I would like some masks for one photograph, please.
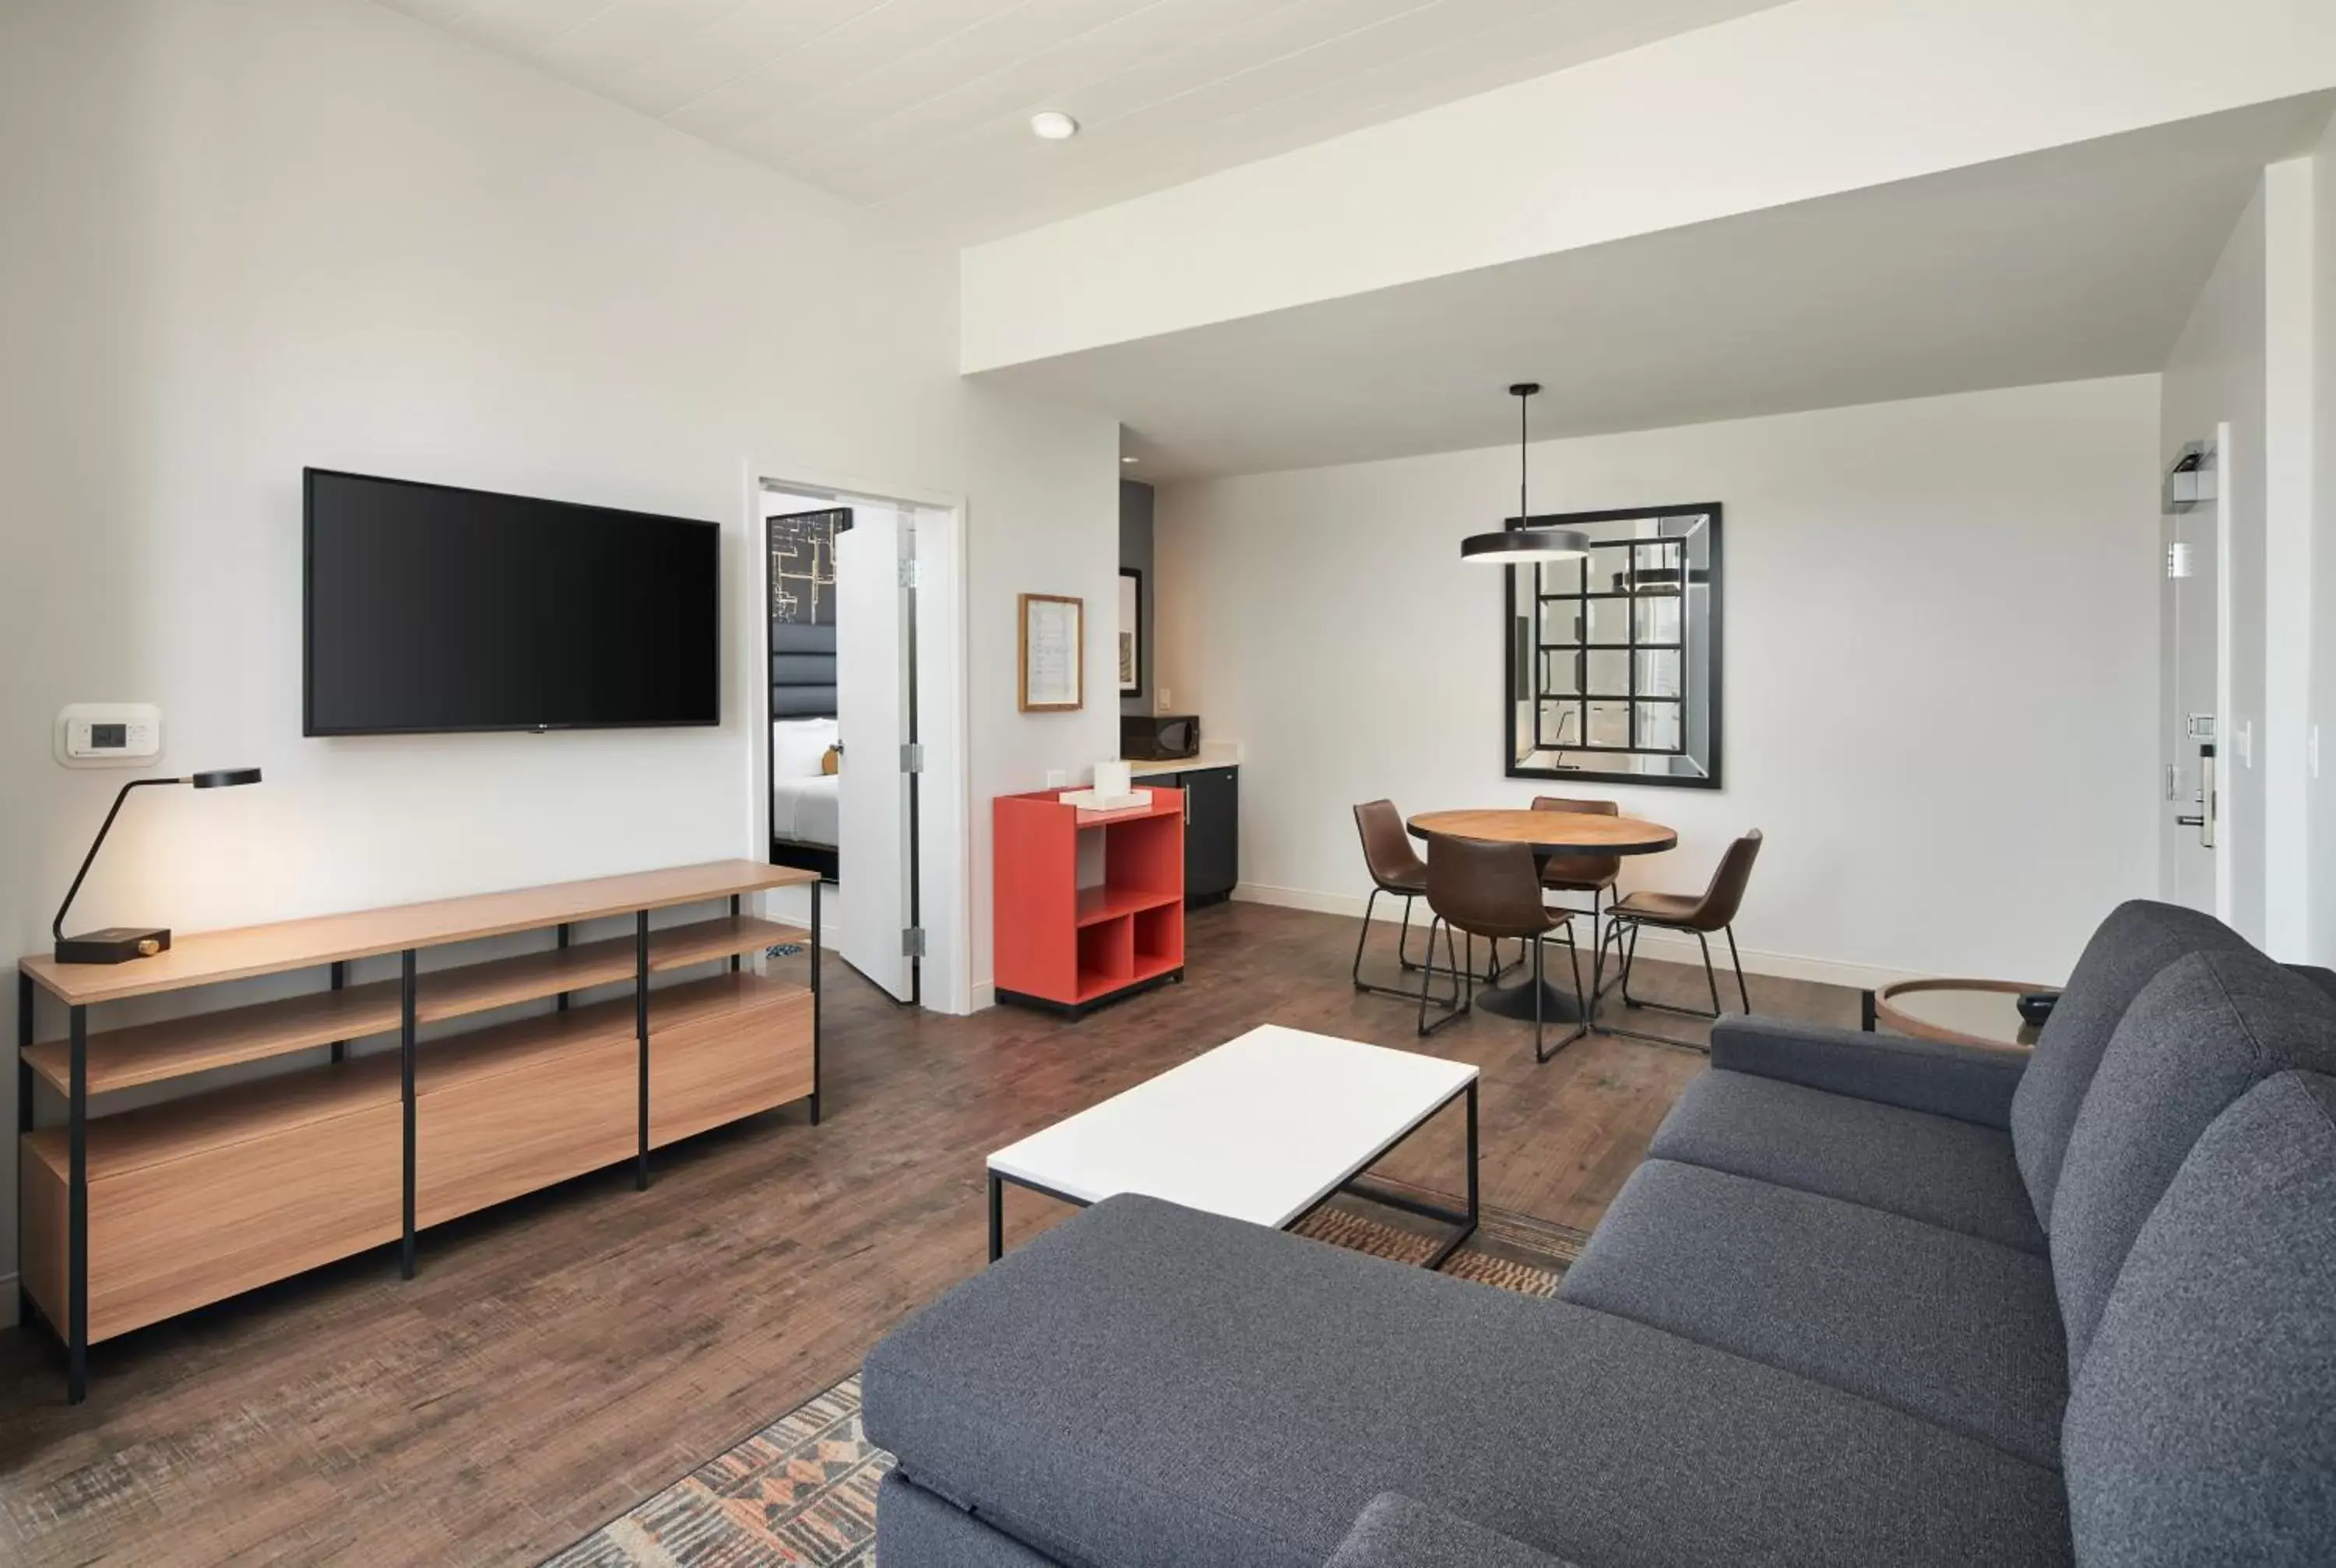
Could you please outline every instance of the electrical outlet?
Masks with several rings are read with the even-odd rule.
[[[2252,752],[2252,720],[2244,720],[2239,726],[2236,737],[2239,755],[2242,765],[2251,769],[2254,766]]]
[[[1068,775],[1066,770],[1053,769],[1047,771],[1046,776],[1046,788],[1056,789],[1067,787]]]

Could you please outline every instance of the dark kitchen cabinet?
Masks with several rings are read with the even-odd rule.
[[[1238,880],[1238,770],[1232,766],[1191,770],[1166,781],[1186,791],[1185,886],[1187,908],[1221,901],[1230,896]]]

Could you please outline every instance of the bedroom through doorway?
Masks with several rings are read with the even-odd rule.
[[[922,756],[918,698],[917,560],[920,506],[869,495],[805,490],[765,482],[760,490],[764,618],[768,629],[764,770],[768,790],[770,860],[821,875],[822,923],[831,950],[898,1001],[922,1002],[925,938],[919,861]]]

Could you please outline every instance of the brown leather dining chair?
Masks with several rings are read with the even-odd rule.
[[[1618,880],[1621,863],[1620,855],[1561,854],[1549,857],[1543,865],[1542,879],[1544,888],[1558,892],[1588,892],[1592,900],[1589,912],[1593,934],[1598,929],[1603,898],[1611,896]],[[1618,803],[1612,801],[1539,795],[1532,803],[1532,810],[1612,816],[1620,815]]]
[[[1582,1000],[1582,973],[1569,919],[1546,908],[1532,851],[1525,845],[1483,842],[1438,837],[1428,842],[1426,895],[1433,915],[1429,936],[1431,959],[1438,928],[1443,930],[1447,965],[1454,987],[1441,1019],[1428,1023],[1431,973],[1422,969],[1418,1032],[1426,1037],[1470,1009],[1475,980],[1472,942],[1475,937],[1530,942],[1533,956],[1532,982],[1535,1001],[1534,1058],[1541,1063],[1588,1031],[1580,1024],[1553,1048],[1543,1050],[1543,939],[1555,930],[1563,931],[1572,960],[1576,1002]],[[1451,932],[1459,930],[1471,939],[1465,964],[1454,960]]]
[[[1708,941],[1709,932],[1725,932],[1744,1010],[1750,1013],[1749,999],[1732,929],[1764,838],[1757,829],[1732,842],[1722,857],[1707,889],[1700,895],[1633,891],[1614,903],[1609,911],[1607,932],[1599,940],[1597,968],[1602,971],[1603,952],[1611,941],[1621,960],[1621,993],[1625,1004],[1704,1018],[1718,1018],[1723,1008]],[[1693,932],[1700,944],[1712,1005],[1710,1011],[1633,998],[1628,990],[1640,929],[1648,927]]]
[[[1374,885],[1367,903],[1352,969],[1353,983],[1357,991],[1412,999],[1409,989],[1366,983],[1361,978],[1360,968],[1377,899],[1382,892],[1403,898],[1404,910],[1398,940],[1398,963],[1405,974],[1422,968],[1407,957],[1408,923],[1414,901],[1426,894],[1427,868],[1412,848],[1401,814],[1391,801],[1385,799],[1357,804],[1353,809],[1366,863]],[[1432,935],[1427,958],[1433,958]]]

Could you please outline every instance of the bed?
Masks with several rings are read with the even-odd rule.
[[[838,867],[840,773],[824,772],[824,758],[837,742],[837,722],[831,716],[781,718],[773,722],[771,826],[773,863],[794,865],[819,872],[825,879],[835,880]]]

